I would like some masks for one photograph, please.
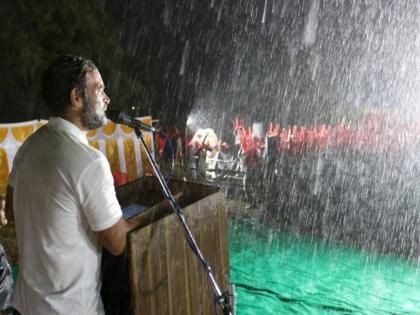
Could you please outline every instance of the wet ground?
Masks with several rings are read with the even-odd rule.
[[[340,242],[328,241],[310,233],[302,235],[288,228],[287,224],[274,220],[262,205],[252,206],[242,198],[227,199],[227,207],[229,218],[229,242],[231,273],[231,280],[236,284],[237,302],[237,315],[279,314],[416,314],[420,307],[420,271],[418,262],[393,255],[383,255],[362,250]],[[16,267],[17,253],[14,225],[9,224],[0,230],[1,241],[7,252],[11,265]]]
[[[418,262],[392,255],[381,255],[362,250],[358,248],[312,236],[304,236],[288,231],[275,229],[254,219],[234,219],[230,222],[229,239],[231,278],[236,287],[237,299],[237,314],[243,315],[276,314],[390,314],[419,314],[420,306],[420,268]]]

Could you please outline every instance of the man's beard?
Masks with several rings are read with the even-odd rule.
[[[85,128],[89,130],[91,130],[99,128],[103,126],[105,122],[105,114],[101,109],[101,104],[93,102],[86,94],[84,97],[83,95],[83,101],[84,103],[81,117],[82,123]]]

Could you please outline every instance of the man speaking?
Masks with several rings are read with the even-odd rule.
[[[35,132],[21,147],[15,157],[7,191],[6,209],[9,220],[15,221],[19,255],[19,264],[20,270],[12,303],[13,307],[22,315],[83,314],[89,315],[104,314],[103,306],[100,295],[100,266],[102,246],[115,256],[124,252],[128,232],[137,226],[136,218],[127,221],[122,218],[121,208],[117,200],[109,164],[103,154],[88,144],[86,137],[88,131],[102,126],[106,120],[105,113],[110,100],[105,91],[105,87],[99,71],[93,62],[82,57],[64,55],[58,58],[42,73],[42,87],[43,97],[52,114],[47,124]]]

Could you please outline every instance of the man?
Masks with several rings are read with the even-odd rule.
[[[109,163],[101,152],[89,146],[86,137],[88,131],[102,126],[106,120],[105,112],[110,101],[104,90],[104,84],[100,74],[93,62],[82,57],[70,56],[60,56],[44,72],[42,78],[42,88],[44,100],[53,114],[47,125],[39,129],[23,144],[15,157],[7,191],[6,212],[9,220],[15,220],[19,257],[20,270],[12,303],[13,307],[23,315],[34,314],[46,315],[59,314],[65,315],[78,314],[104,314],[103,306],[100,296],[100,269],[101,251],[102,245],[113,255],[120,255],[125,250],[127,233],[139,223],[136,218],[127,221],[122,218],[121,208],[117,201]]]

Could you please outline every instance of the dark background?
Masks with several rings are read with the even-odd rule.
[[[278,121],[285,125],[300,124],[308,125],[358,119],[370,111],[398,112],[401,117],[411,117],[417,106],[419,83],[420,20],[417,16],[420,6],[415,0],[406,1],[402,4],[393,1],[254,0],[229,1],[223,0],[134,0],[128,1],[106,0],[37,0],[15,1],[2,1],[1,10],[2,25],[0,32],[2,47],[0,51],[0,122],[12,122],[49,117],[39,95],[39,75],[44,66],[59,53],[70,53],[89,57],[99,66],[111,98],[111,109],[120,109],[135,116],[152,115],[166,125],[185,124],[188,119],[201,127],[226,128],[233,117],[242,116],[251,121]]]

